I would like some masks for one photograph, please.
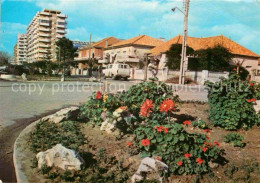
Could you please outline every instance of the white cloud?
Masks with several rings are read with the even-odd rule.
[[[81,41],[85,40],[86,41],[89,37],[89,32],[85,29],[87,28],[81,27],[77,27],[72,29],[67,29],[67,33],[68,32],[66,36],[67,37],[72,40],[83,40]]]

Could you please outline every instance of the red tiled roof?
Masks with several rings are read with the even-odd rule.
[[[122,41],[112,45],[114,47],[118,47],[126,45],[140,45],[154,47],[162,44],[163,43],[165,42],[158,39],[145,35],[140,35],[138,36],[137,36],[133,38],[125,40]]]
[[[105,38],[95,43],[91,44],[91,46],[89,45],[84,47],[79,50],[83,50],[91,48],[89,47],[94,48],[105,48],[107,43],[109,47],[110,46],[113,44],[120,42],[121,40],[114,37],[108,37],[106,38]]]
[[[222,35],[218,36],[202,38],[188,37],[187,38],[187,45],[195,50],[204,49],[211,47],[215,47],[214,46],[219,44],[226,48],[233,54],[237,55],[241,55],[255,57],[260,57],[260,55],[257,54],[226,37]],[[158,55],[165,52],[169,50],[172,44],[182,44],[183,39],[181,35],[179,35],[160,45],[154,48],[149,51],[152,55]]]

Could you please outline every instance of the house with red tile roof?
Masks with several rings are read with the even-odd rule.
[[[117,38],[113,37],[108,37],[92,44],[79,49],[77,58],[75,58],[75,61],[78,61],[78,69],[72,71],[72,74],[82,74],[84,69],[88,68],[87,67],[86,61],[90,58],[94,58],[97,60],[102,60],[103,58],[103,52],[105,48],[117,43],[119,43],[121,40]]]
[[[195,50],[205,49],[208,48],[213,47],[216,45],[221,45],[226,48],[232,53],[234,57],[230,63],[236,65],[234,64],[240,63],[245,68],[249,71],[259,70],[258,69],[258,64],[260,61],[260,55],[257,54],[237,43],[226,37],[222,35],[219,36],[201,38],[189,37],[187,37],[187,45]],[[165,52],[169,50],[172,44],[182,44],[183,39],[181,35],[179,35],[162,44],[150,50],[149,52],[152,56],[156,56],[162,58],[166,58],[165,56]],[[160,66],[160,67],[164,67],[166,62],[167,62],[167,59],[161,59]]]
[[[121,63],[126,63],[132,66],[133,67],[139,67],[139,64],[140,60],[144,58],[144,54],[151,49],[164,43],[164,41],[160,39],[158,39],[145,35],[140,35],[133,38],[121,41],[110,46],[106,48],[105,49],[103,57],[104,59],[99,61],[99,63],[107,64],[120,62]]]

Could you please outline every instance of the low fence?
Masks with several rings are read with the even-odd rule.
[[[130,79],[139,80],[144,80],[145,71],[142,69],[140,69],[132,68],[130,74]],[[160,80],[158,81],[164,81],[168,79],[168,69],[166,68],[162,69],[159,69],[157,75],[156,73],[156,77]],[[147,79],[153,77],[153,74],[151,70],[147,70]]]
[[[205,81],[210,80],[208,81],[215,82],[219,80],[219,78],[223,77],[228,78],[229,72],[213,72],[205,70],[201,71],[186,71],[184,76],[190,79],[199,84],[203,85]],[[179,71],[168,70],[168,76],[169,80],[171,78],[179,77]]]

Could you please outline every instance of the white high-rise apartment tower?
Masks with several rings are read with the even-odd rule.
[[[27,49],[27,43],[26,34],[19,34],[17,35],[17,39],[16,48],[14,50],[15,54],[14,52],[15,56],[16,64],[20,65],[27,61],[26,55]]]
[[[61,11],[55,10],[44,9],[43,11],[37,13],[32,20],[27,28],[27,44],[28,42],[27,49],[27,62],[31,63],[32,62],[44,60],[46,58],[50,57],[52,61],[56,61],[56,41],[60,38],[64,37],[66,33],[67,23],[66,18],[67,20],[67,16],[63,14],[61,14]]]

